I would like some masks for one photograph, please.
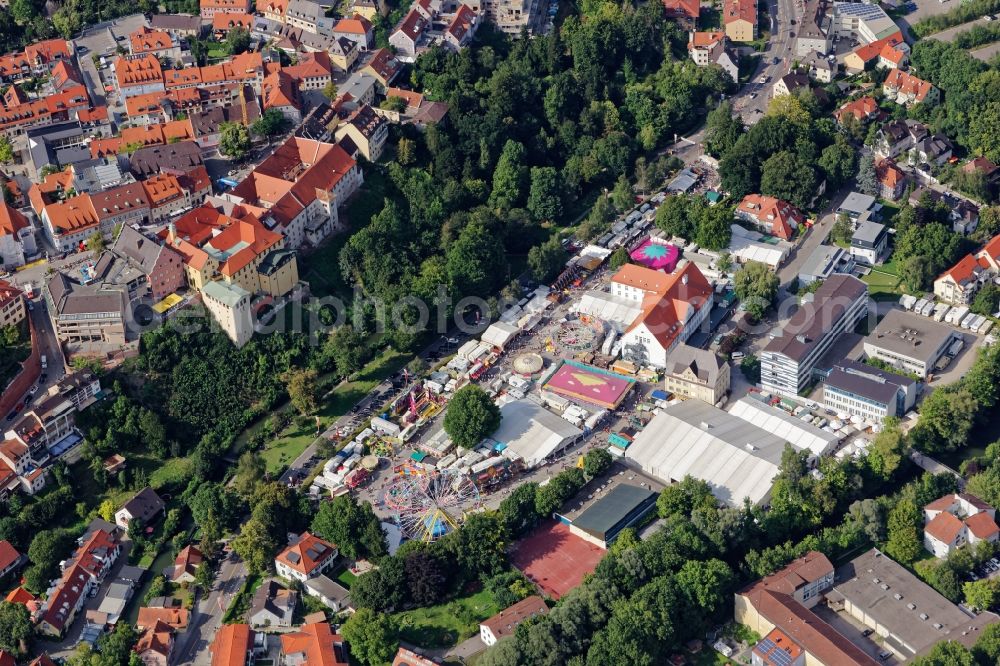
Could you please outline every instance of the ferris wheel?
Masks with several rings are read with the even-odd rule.
[[[411,539],[429,542],[434,541],[457,528],[466,512],[479,509],[481,505],[481,499],[476,485],[468,475],[455,470],[425,470],[409,469],[391,482],[383,497],[384,505],[392,511],[404,535]]]

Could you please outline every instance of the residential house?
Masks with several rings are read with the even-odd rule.
[[[138,180],[144,180],[154,176],[166,170],[187,173],[203,165],[201,154],[201,149],[195,141],[183,140],[178,142],[150,145],[137,150],[129,157],[129,170]]]
[[[140,491],[124,504],[115,514],[115,523],[123,529],[127,528],[132,520],[139,520],[143,526],[147,526],[157,521],[165,512],[165,505],[155,491],[147,487]]]
[[[952,224],[952,228],[955,233],[969,234],[978,227],[979,217],[979,209],[977,205],[967,199],[954,195],[929,188],[919,187],[911,192],[908,202],[913,207],[926,204],[933,206],[943,206],[948,209],[948,217]],[[982,258],[980,253],[976,258]],[[992,264],[989,268],[993,268]]]
[[[888,253],[888,230],[886,226],[867,219],[860,223],[854,232],[851,239],[850,254],[857,263],[870,266],[878,265],[884,260]]]
[[[730,386],[730,365],[720,360],[714,352],[681,344],[676,346],[669,356],[665,376],[665,390],[681,397],[697,399],[710,404],[717,404],[728,394]]]
[[[390,49],[378,49],[372,53],[372,55],[368,62],[359,72],[376,80],[383,90],[391,84],[398,74],[402,67],[402,65]]]
[[[0,268],[10,270],[24,265],[26,257],[34,256],[38,251],[32,225],[24,215],[5,201],[0,201]]]
[[[892,68],[897,68],[906,64],[908,48],[902,37],[902,32],[897,32],[889,36],[860,46],[855,50],[844,57],[845,70],[850,74],[856,74],[865,70],[872,66]]]
[[[34,43],[25,47],[24,51],[11,54],[0,57],[0,82],[7,83],[13,83],[29,78],[33,75],[39,75],[48,74],[59,62],[71,59],[71,53],[69,44],[66,40],[57,38]]]
[[[253,596],[248,617],[250,625],[255,628],[287,628],[293,625],[293,617],[298,599],[298,593],[288,589],[273,579],[268,579],[262,583]]]
[[[33,206],[51,243],[60,251],[67,252],[80,248],[93,233],[99,232],[107,239],[111,238],[113,230],[120,225],[143,224],[149,217],[149,204],[142,185],[138,183],[130,183],[92,194],[81,194],[57,203],[48,203],[40,196],[32,198]],[[30,195],[36,193],[33,187]]]
[[[866,315],[868,301],[867,284],[852,276],[833,273],[790,318],[780,333],[769,340],[761,354],[761,385],[765,390],[781,395],[796,396],[812,382],[814,370],[818,361],[836,342],[844,332],[850,330]]]
[[[915,146],[932,134],[924,124],[917,121],[907,119],[894,121],[881,126],[876,134],[876,139],[873,151],[877,157],[885,159],[894,158],[904,152],[908,153]]]
[[[444,43],[456,51],[459,51],[471,42],[479,26],[479,15],[465,4],[459,4],[448,25],[444,32]]]
[[[208,648],[211,659],[210,666],[252,666],[255,657],[254,638],[255,634],[247,624],[223,624],[216,632],[214,637]]]
[[[289,0],[285,17],[285,24],[312,33],[330,35],[333,29],[333,19],[327,16],[324,8],[314,0]]]
[[[157,31],[167,32],[176,41],[188,37],[200,37],[204,31],[202,22],[198,16],[174,14],[152,14],[149,18],[150,28]]]
[[[700,66],[707,66],[713,63],[724,50],[725,46],[725,33],[718,31],[690,31],[687,48],[690,56],[695,63]]]
[[[722,17],[726,35],[729,40],[736,42],[749,42],[754,40],[758,37],[757,4],[756,0],[724,0],[722,7]]]
[[[891,160],[879,160],[875,165],[876,176],[879,188],[879,195],[881,198],[894,201],[899,199],[903,194],[906,188],[907,178],[906,174]]]
[[[204,19],[211,19],[218,13],[224,13],[247,14],[251,13],[251,8],[252,4],[251,0],[200,0],[200,16]]]
[[[700,14],[700,0],[662,0],[665,8],[667,17],[673,19],[683,28],[690,31],[696,27]]]
[[[77,411],[83,411],[96,401],[101,391],[100,378],[89,371],[83,370],[66,375],[50,388],[47,395],[54,396],[60,396],[70,401]]]
[[[364,105],[353,112],[336,127],[335,138],[344,150],[354,158],[359,153],[371,162],[375,162],[381,157],[388,134],[388,122],[370,106]],[[355,150],[349,150],[352,145]],[[349,146],[345,139],[350,141]]]
[[[144,180],[141,184],[150,205],[150,222],[155,223],[162,222],[202,202],[206,194],[204,190],[198,193],[189,191],[177,176],[171,173],[161,173]]]
[[[27,562],[27,557],[18,552],[8,540],[0,540],[0,579],[14,572]]]
[[[995,521],[996,509],[974,495],[964,493],[957,493],[944,496],[928,504],[923,508],[924,520],[924,547],[938,558],[946,558],[956,550],[967,544],[973,546],[982,541],[996,543],[1000,538],[1000,530]]]
[[[378,17],[387,15],[388,9],[384,0],[353,0],[350,7],[351,14],[358,14],[363,16],[369,20],[374,22]]]
[[[133,649],[138,655],[144,666],[168,666],[173,655],[174,641],[174,633],[172,628],[162,621],[158,620],[153,626],[148,628],[142,633]]]
[[[791,72],[778,79],[773,88],[772,95],[776,97],[794,94],[796,92],[801,89],[809,89],[810,83],[808,75],[796,72]]]
[[[899,69],[892,69],[883,83],[883,93],[885,97],[899,104],[910,106],[917,103],[936,104],[940,98],[940,92],[934,85]]]
[[[303,587],[307,594],[316,598],[333,611],[338,612],[351,609],[350,591],[324,574],[306,580]]]
[[[171,61],[178,60],[181,55],[180,46],[169,33],[144,26],[140,28],[129,35],[129,45],[131,55],[153,54],[159,58],[165,58]]]
[[[288,0],[262,0],[256,3],[256,11],[268,19],[280,23],[285,23],[285,19],[288,5]]]
[[[404,647],[400,647],[397,652],[390,666],[440,666],[440,662],[438,659],[426,657],[418,654]]]
[[[360,50],[355,42],[349,39],[342,37],[336,37],[331,44],[327,53],[332,65],[344,71],[350,71],[353,67],[359,56]]]
[[[54,588],[49,591],[38,630],[45,635],[58,638],[62,637],[86,602],[89,595],[97,590],[121,554],[120,533],[114,526],[106,525],[90,530],[78,541],[79,545],[70,558],[61,563],[62,573]]]
[[[115,89],[122,98],[156,92],[163,92],[165,88],[162,68],[157,56],[152,53],[145,53],[140,55],[122,56],[115,60],[113,70]]]
[[[6,281],[0,279],[0,328],[16,325],[25,319],[27,315],[27,311],[23,295],[21,291]]]
[[[847,117],[849,116],[862,123],[873,120],[878,120],[882,115],[877,102],[872,96],[864,96],[846,103],[839,108],[834,114],[838,122],[843,125]]]
[[[937,298],[945,302],[955,305],[969,304],[979,288],[987,278],[986,269],[974,255],[967,254],[953,266],[936,278],[934,282],[934,293]]]
[[[1000,178],[1000,168],[990,160],[984,157],[976,157],[971,159],[962,166],[962,171],[967,174],[982,174],[987,184],[995,184]]]
[[[54,448],[66,437],[73,434],[75,425],[73,404],[61,396],[52,396],[27,409],[20,418],[15,420],[4,434],[6,439],[14,439],[27,446],[33,460],[38,463],[44,463],[48,454],[46,449]]]
[[[158,623],[162,622],[175,632],[182,632],[189,626],[191,611],[181,607],[140,607],[136,621],[136,629],[141,632],[153,627]]]
[[[750,194],[745,196],[734,212],[737,219],[745,221],[764,232],[785,240],[790,240],[798,228],[805,223],[804,214],[791,204],[775,198],[757,194]]]
[[[372,106],[375,102],[375,95],[379,87],[378,79],[363,73],[364,69],[350,75],[345,83],[338,88],[339,96],[334,105],[342,109],[352,109],[367,104]]]
[[[368,51],[374,44],[374,27],[370,20],[359,14],[355,14],[350,18],[341,18],[333,28],[333,35],[337,38],[343,38],[355,43],[358,47],[360,51]]]
[[[820,83],[831,83],[837,74],[837,66],[835,62],[831,62],[824,54],[814,51],[802,59],[799,65],[807,71],[809,78]]]
[[[280,72],[290,77],[297,86],[299,91],[316,90],[322,91],[332,80],[333,66],[330,56],[326,51],[301,54],[297,64],[283,68]]]
[[[278,70],[264,79],[262,90],[262,107],[264,111],[274,109],[280,112],[291,125],[298,125],[302,119],[302,99],[296,82],[286,72]]]
[[[418,44],[421,40],[425,31],[430,25],[429,21],[419,12],[415,9],[411,9],[396,29],[390,35],[389,42],[396,50],[397,54],[411,60],[416,57]]]
[[[212,19],[212,31],[215,39],[220,41],[224,40],[230,31],[238,28],[250,32],[253,27],[254,21],[254,16],[250,14],[224,13],[218,13]]]
[[[302,625],[298,631],[283,633],[280,637],[280,647],[281,663],[285,666],[348,666],[347,648],[340,636],[334,633],[327,622]]]
[[[861,193],[856,191],[852,191],[844,198],[838,206],[836,212],[837,216],[845,215],[850,219],[852,223],[856,224],[870,218],[877,216],[881,208],[874,196]]]
[[[304,582],[309,579],[320,575],[332,567],[336,560],[338,553],[337,546],[305,531],[290,545],[275,557],[275,565],[278,575],[288,580],[298,580]]]
[[[611,279],[611,298],[630,306],[635,315],[631,322],[626,322],[621,339],[628,356],[643,365],[665,368],[670,353],[680,344],[684,342],[702,325],[712,308],[715,293],[695,263],[689,263],[669,274],[632,264],[623,265]]]
[[[195,582],[198,568],[204,563],[205,559],[200,549],[192,545],[187,545],[179,552],[174,561],[173,565],[164,571],[164,575],[174,584],[189,583]]]
[[[488,647],[495,645],[498,641],[514,633],[518,625],[531,618],[548,613],[548,606],[540,596],[534,595],[526,598],[503,610],[492,617],[480,623],[480,639]]]

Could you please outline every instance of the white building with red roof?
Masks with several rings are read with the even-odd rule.
[[[465,47],[473,38],[480,22],[479,15],[465,4],[459,4],[458,8],[452,17],[444,33],[444,43],[458,51]]]
[[[305,581],[320,575],[332,567],[338,555],[338,550],[337,546],[310,533],[306,532],[298,537],[296,541],[278,554],[275,558],[275,565],[277,574],[285,579]]]
[[[419,12],[415,9],[411,9],[400,24],[390,35],[389,42],[395,48],[398,55],[412,60],[416,55],[419,42],[422,40],[425,30],[430,26],[430,22]]]
[[[924,547],[938,558],[944,558],[965,545],[974,545],[983,541],[995,543],[1000,539],[1000,530],[995,521],[996,509],[977,497],[967,493],[957,493],[944,496],[928,504],[923,508],[924,520]]]
[[[690,262],[669,274],[633,264],[626,264],[611,278],[612,296],[633,304],[637,309],[635,316],[627,325],[621,339],[624,351],[643,364],[661,368],[666,367],[668,354],[679,344],[685,341],[704,322],[712,308],[714,290],[694,263]]]
[[[940,91],[930,83],[899,69],[892,69],[882,84],[885,97],[899,104],[909,106],[919,103],[936,104],[940,98]]]
[[[26,557],[19,552],[8,540],[0,540],[0,579],[17,569],[22,564],[26,561]]]
[[[34,234],[34,229],[26,217],[15,208],[4,201],[0,201],[0,267],[11,269],[24,265],[26,256],[34,255],[38,252]]]
[[[243,181],[223,196],[228,200],[240,205],[255,215],[266,227],[280,232],[287,240],[287,247],[294,249],[302,247],[306,242],[316,245],[340,227],[338,210],[363,183],[363,175],[357,163],[339,145],[292,136],[249,173]]]
[[[985,259],[981,260],[971,254],[967,254],[954,265],[935,279],[933,292],[937,298],[947,303],[958,305],[970,303],[981,285],[989,278],[990,268]]]
[[[764,232],[785,240],[791,239],[796,229],[805,222],[805,218],[801,211],[791,204],[776,198],[757,194],[747,194],[735,210],[735,215],[738,219],[746,221]]]

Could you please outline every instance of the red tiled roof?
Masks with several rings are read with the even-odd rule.
[[[415,41],[419,38],[423,31],[427,26],[427,21],[417,10],[411,9],[395,32],[400,32],[407,36],[410,40]]]
[[[169,49],[174,46],[173,40],[169,33],[143,26],[129,35],[132,54],[137,54]]]
[[[983,172],[986,176],[990,176],[996,172],[998,168],[998,166],[988,159],[984,157],[975,157],[967,162],[962,168],[965,173],[972,173],[978,171]]]
[[[18,586],[9,592],[5,598],[5,601],[18,604],[25,605],[36,600],[36,597],[22,586]]]
[[[14,235],[21,230],[26,228],[30,225],[24,215],[19,211],[3,201],[0,201],[0,236],[9,235]]]
[[[505,609],[492,617],[484,621],[480,624],[489,628],[495,638],[499,640],[504,637],[513,634],[518,625],[532,617],[548,613],[548,607],[540,596],[534,595],[526,598]]]
[[[126,87],[144,85],[163,80],[163,72],[157,57],[149,52],[143,55],[129,56],[124,56],[117,58],[114,65],[115,77],[119,87]]]
[[[697,20],[700,15],[700,0],[662,0],[668,17],[675,18],[685,18],[693,20]]]
[[[692,33],[688,43],[688,50],[692,50],[695,48],[710,48],[725,38],[725,34],[720,31],[697,31]]]
[[[770,225],[772,234],[785,240],[790,240],[795,227],[802,225],[805,220],[801,212],[790,203],[771,197],[755,194],[745,195],[737,210],[751,217],[760,225],[765,226]]]
[[[1000,533],[1000,529],[987,512],[979,512],[965,519],[965,525],[973,535],[979,539],[988,539],[997,534]]]
[[[355,14],[352,18],[344,18],[340,19],[333,29],[333,33],[340,33],[360,35],[366,35],[372,30],[372,23],[366,18],[359,14]]]
[[[852,115],[859,121],[864,120],[878,113],[879,109],[877,101],[872,96],[865,96],[842,105],[835,114],[839,122],[843,122],[846,115]]]
[[[975,278],[980,266],[975,257],[971,254],[967,254],[957,263],[948,270],[943,273],[938,279],[949,277],[957,284],[961,285]],[[928,508],[934,508],[929,505]],[[947,505],[950,506],[951,502]]]
[[[893,47],[903,42],[902,36],[902,32],[897,32],[892,35],[859,47],[852,53],[866,63],[877,57],[885,51],[895,51]]]
[[[723,16],[724,24],[728,25],[736,21],[741,20],[746,21],[754,25],[757,23],[757,7],[756,0],[725,0],[723,7]]]
[[[298,572],[309,575],[336,550],[336,545],[326,541],[308,532],[304,532],[297,543],[283,550],[276,556],[276,560]]]
[[[140,655],[146,652],[150,652],[167,657],[170,655],[173,643],[173,631],[171,627],[158,619],[153,626],[146,629],[139,639],[134,647],[134,651]]]
[[[897,89],[901,92],[907,95],[912,95],[918,102],[924,100],[928,94],[933,89],[933,85],[898,69],[893,69],[886,78],[883,85],[885,87]]]
[[[137,629],[141,631],[148,628],[152,628],[161,623],[174,630],[180,631],[185,629],[188,625],[190,617],[190,610],[183,608],[156,608],[142,607],[139,610],[136,622]]]
[[[894,188],[906,178],[905,173],[891,160],[881,160],[876,166],[876,175],[879,182],[887,187]]]
[[[963,522],[952,514],[946,511],[941,511],[929,522],[925,525],[924,530],[925,533],[944,543],[952,543],[963,528]]]
[[[12,565],[20,559],[21,555],[8,540],[0,540],[0,570],[4,570]]]
[[[252,28],[254,17],[251,15],[243,13],[221,13],[213,15],[212,26],[214,31],[227,31],[236,27],[240,27],[248,30]]]
[[[253,633],[247,624],[227,624],[219,628],[209,648],[211,656],[211,666],[244,666],[247,661],[247,653],[252,648]]]
[[[465,4],[460,4],[452,20],[447,29],[448,33],[461,43],[472,30],[476,19],[476,15],[474,11]]]
[[[298,662],[312,666],[348,666],[342,638],[333,632],[328,622],[303,625],[300,631],[282,634],[280,639],[282,655],[302,655],[302,659]]]

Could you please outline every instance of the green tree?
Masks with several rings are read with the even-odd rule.
[[[282,134],[288,126],[288,121],[282,113],[276,109],[272,108],[265,111],[251,126],[251,131],[256,135],[265,138],[269,141],[273,138]]]
[[[110,498],[103,500],[98,509],[98,515],[105,520],[112,523],[115,521],[116,505]]]
[[[496,431],[500,424],[500,411],[486,392],[477,385],[471,384],[458,390],[448,405],[444,421],[444,429],[455,444],[466,449],[474,448],[485,437]]]
[[[987,316],[991,316],[996,313],[1000,304],[1000,288],[992,282],[988,282],[980,288],[970,305],[970,310],[975,313]]]
[[[589,478],[594,478],[605,472],[611,465],[613,461],[611,454],[605,448],[594,448],[586,453],[584,457],[584,474]]]
[[[329,335],[324,343],[324,353],[332,359],[339,373],[344,376],[350,375],[360,370],[364,365],[366,354],[365,336],[349,324],[344,324]]]
[[[249,48],[251,37],[249,31],[241,27],[234,27],[227,33],[224,44],[226,52],[231,55],[236,55],[244,52]]]
[[[612,271],[615,271],[627,263],[629,263],[629,255],[627,251],[623,246],[620,246],[614,250],[608,259],[609,267]]]
[[[266,474],[266,463],[262,457],[253,451],[244,451],[238,460],[237,466],[232,485],[233,489],[242,497],[246,499],[251,498],[265,480]]]
[[[737,296],[742,302],[747,312],[757,319],[762,318],[764,314],[770,307],[777,293],[779,282],[777,277],[765,263],[750,261],[743,265],[736,273],[734,277],[734,290]]]
[[[408,166],[412,164],[416,161],[416,144],[413,140],[403,137],[398,141],[396,158],[398,163],[403,166]]]
[[[959,642],[952,640],[938,642],[927,654],[917,657],[911,662],[912,666],[976,666],[971,653]]]
[[[717,251],[725,249],[729,246],[731,239],[732,208],[723,206],[706,207],[700,216],[698,230],[695,239],[698,244],[709,250]]]
[[[0,651],[5,651],[11,654],[22,656],[26,656],[30,648],[33,631],[30,615],[25,605],[4,601],[0,605]]]
[[[246,158],[249,153],[251,146],[251,138],[250,133],[247,127],[238,123],[227,122],[220,125],[220,133],[219,146],[221,153],[237,161],[241,161]]]
[[[823,149],[818,164],[825,174],[827,179],[827,186],[829,190],[838,189],[855,175],[857,165],[855,149],[842,134],[837,134],[833,144]]]
[[[902,499],[890,511],[887,524],[888,532],[888,540],[885,546],[885,551],[894,559],[904,564],[910,564],[918,558],[923,550],[921,535],[922,522],[920,512],[914,502],[908,499]]]
[[[242,527],[239,534],[232,540],[232,548],[242,559],[250,571],[256,573],[262,573],[268,570],[278,549],[280,544],[263,521],[252,517]]]
[[[8,137],[2,136],[0,139],[0,163],[9,164],[13,162],[15,157],[12,143]]]
[[[691,221],[688,214],[689,202],[688,197],[681,195],[673,195],[666,198],[657,210],[655,218],[655,225],[668,234],[686,239],[693,240],[697,225]]]
[[[548,283],[561,272],[566,263],[567,255],[556,237],[552,237],[543,244],[532,247],[527,254],[528,266],[533,278],[541,283]]]
[[[931,393],[921,404],[919,423],[911,431],[911,436],[914,447],[931,454],[946,451],[955,450],[966,445],[980,405],[972,392],[960,384],[955,384],[942,387]]]
[[[312,521],[311,528],[314,533],[327,540],[337,544],[341,552],[348,558],[359,559],[363,557],[376,558],[382,557],[388,552],[380,523],[369,502],[359,503],[354,495],[344,495],[322,503]]]
[[[74,543],[74,538],[68,531],[58,530],[46,530],[36,533],[31,542],[28,551],[28,557],[32,565],[25,572],[24,577],[26,588],[37,594],[43,594],[48,588],[49,582],[59,574],[59,562],[69,555]]]
[[[328,100],[333,101],[338,97],[338,88],[336,84],[332,80],[326,84],[323,89],[323,94]]]
[[[498,513],[506,528],[512,535],[517,536],[525,533],[537,524],[539,516],[536,510],[536,495],[538,491],[538,484],[534,482],[528,482],[515,487],[513,491],[502,500],[498,508]]]
[[[532,167],[530,171],[530,188],[527,203],[528,210],[536,220],[552,221],[562,216],[561,184],[559,173],[554,167]]]
[[[476,576],[480,574],[493,575],[502,571],[507,567],[506,552],[509,536],[504,523],[496,512],[474,513],[467,518],[461,529],[451,533],[448,547],[454,554],[460,571]]]
[[[389,96],[379,104],[381,109],[392,111],[399,113],[404,112],[407,107],[407,103],[404,98],[397,96]]]
[[[830,233],[831,240],[836,243],[842,245],[849,244],[853,235],[852,223],[848,215],[844,213],[837,216],[836,221]]]
[[[340,633],[349,646],[351,654],[359,662],[368,666],[380,666],[391,661],[398,648],[398,641],[396,637],[396,628],[391,617],[381,613],[377,613],[367,608],[360,608],[340,627]]]
[[[990,666],[993,664],[1000,663],[1000,624],[995,623],[984,627],[972,650],[973,655],[980,666]]]
[[[617,211],[622,212],[632,207],[635,203],[633,187],[623,173],[616,181],[610,196],[612,202]]]
[[[319,408],[319,391],[318,374],[316,370],[312,368],[299,369],[295,368],[288,371],[282,375],[282,379],[285,383],[288,394],[292,404],[302,415],[314,414]]]
[[[989,610],[1000,604],[1000,581],[992,579],[982,579],[972,582],[968,582],[963,585],[963,592],[966,604],[975,609],[982,611]]]
[[[525,149],[522,144],[509,139],[505,144],[493,175],[493,186],[489,201],[492,208],[503,210],[509,210],[515,207],[523,200],[525,184],[528,173],[525,163]]]
[[[789,151],[779,151],[765,160],[762,166],[760,187],[763,194],[785,200],[801,208],[806,208],[814,196],[818,184],[815,171],[810,163],[799,154]]]
[[[470,296],[488,297],[494,294],[498,286],[504,283],[507,275],[507,263],[502,242],[498,235],[489,231],[485,225],[477,222],[466,226],[448,249],[446,255],[446,268],[452,293]]]
[[[921,291],[929,285],[934,275],[931,263],[926,257],[918,255],[907,257],[903,262],[899,269],[900,277],[909,290],[913,292]]]
[[[87,249],[96,256],[104,252],[107,245],[103,234],[99,231],[95,231],[87,238],[86,245]]]
[[[738,115],[734,115],[731,102],[725,100],[707,115],[705,146],[706,152],[715,157],[719,158],[735,145],[745,130],[742,120]]]

